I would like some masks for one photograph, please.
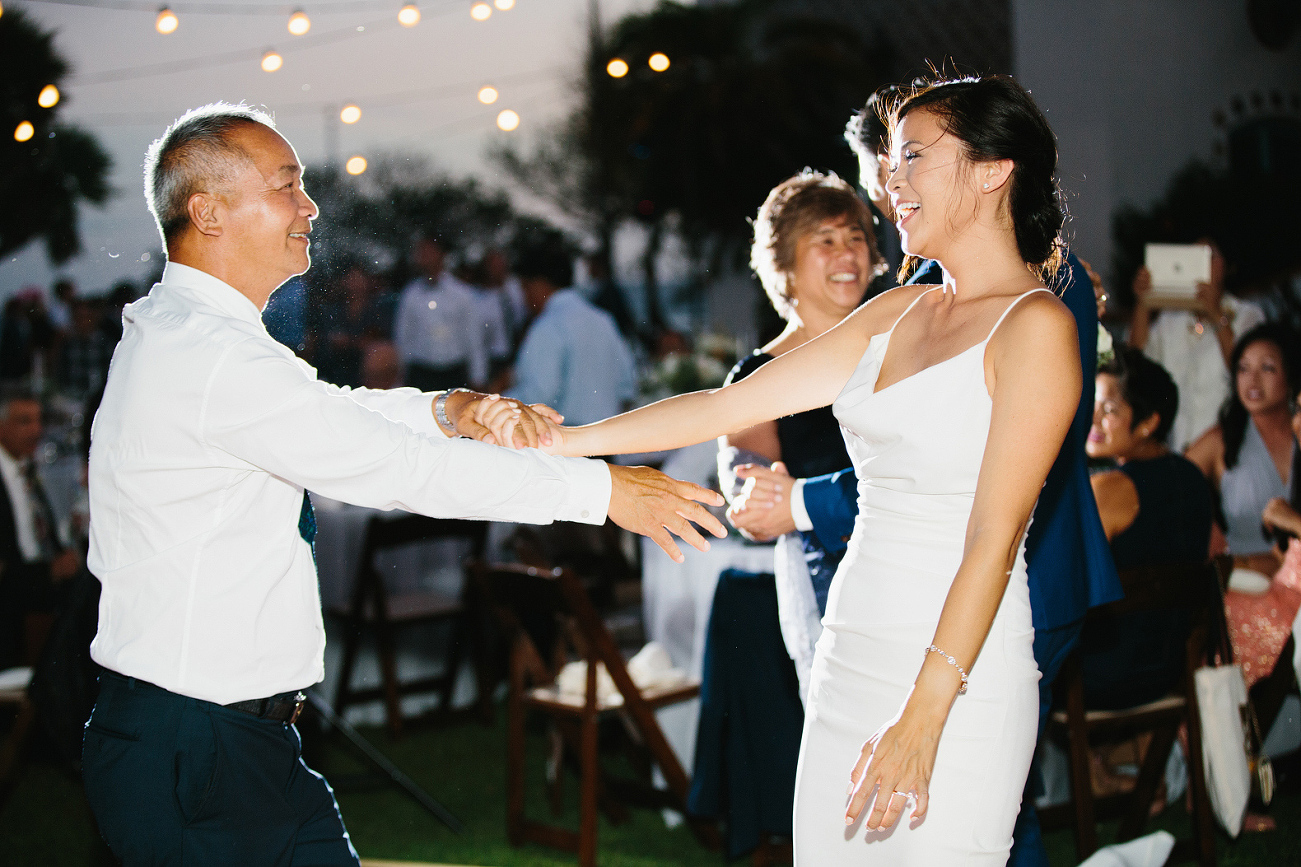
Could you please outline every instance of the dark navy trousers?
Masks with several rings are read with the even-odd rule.
[[[105,671],[99,697],[86,728],[83,749],[83,774],[88,798],[104,840],[125,866],[152,865],[279,867],[356,867],[360,865],[327,782],[302,762],[300,736],[292,725],[262,719],[212,703],[179,695],[142,681]]]

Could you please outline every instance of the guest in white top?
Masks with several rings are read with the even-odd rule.
[[[303,188],[298,156],[264,113],[219,103],[183,116],[148,152],[145,190],[167,248],[168,265],[149,295],[124,310],[124,332],[93,429],[90,459],[90,568],[104,587],[92,657],[107,669],[83,745],[84,780],[96,820],[110,847],[125,864],[357,865],[329,786],[302,763],[295,721],[303,690],[322,679],[324,638],[312,549],[314,524],[304,488],[375,509],[401,508],[437,517],[471,517],[546,523],[558,519],[601,524],[607,516],[676,550],[665,528],[703,546],[687,518],[722,536],[722,527],[688,497],[722,501],[715,495],[644,469],[630,471],[452,438],[465,434],[497,439],[476,420],[507,405],[495,396],[339,388],[316,380],[314,370],[268,336],[258,315],[277,286],[309,268],[308,237],[318,210]],[[516,444],[537,444],[535,411],[511,401],[507,415],[525,422]]]
[[[1180,397],[1179,407],[1169,439],[1169,445],[1177,451],[1183,451],[1216,423],[1217,413],[1230,393],[1230,372],[1228,363],[1234,344],[1243,334],[1265,321],[1264,313],[1254,304],[1239,299],[1224,290],[1225,261],[1217,243],[1204,237],[1197,243],[1209,246],[1212,252],[1211,280],[1197,287],[1198,310],[1155,309],[1148,304],[1152,287],[1151,273],[1144,267],[1136,274],[1133,286],[1136,297],[1129,342],[1165,368],[1174,378]]]
[[[416,240],[412,257],[420,273],[402,290],[394,319],[394,340],[406,366],[405,383],[425,391],[440,390],[470,385],[483,386],[488,378],[488,340],[479,299],[475,290],[445,270],[445,251],[438,237],[425,233]]]
[[[0,393],[0,578],[0,669],[18,665],[33,665],[52,620],[58,587],[81,568],[81,556],[75,549],[67,547],[59,535],[56,519],[32,459],[43,435],[41,405],[34,393],[11,389]]]
[[[582,425],[611,417],[627,409],[636,396],[635,362],[612,317],[586,300],[574,287],[572,261],[559,237],[538,242],[522,253],[516,267],[529,305],[535,316],[521,345],[515,369],[515,384],[509,394],[527,403],[544,403],[560,412],[569,424]]]

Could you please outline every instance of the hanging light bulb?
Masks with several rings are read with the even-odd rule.
[[[648,57],[648,64],[651,69],[656,72],[662,72],[668,69],[670,65],[670,60],[667,55],[657,52]]]
[[[34,134],[34,127],[31,122],[24,120],[16,128],[14,132],[14,139],[19,142],[25,142],[31,139]]]
[[[499,96],[497,89],[491,86],[484,86],[478,92],[478,100],[483,104],[488,105],[496,102]]]
[[[502,11],[508,11],[513,8],[515,4],[515,0],[494,0],[494,4],[496,8]]]
[[[398,14],[398,19],[400,24],[405,27],[412,27],[419,23],[421,16],[419,9],[413,2],[402,7]]]
[[[349,104],[344,106],[340,113],[340,120],[346,124],[354,124],[361,118],[362,112],[360,108],[354,104]]]
[[[283,64],[283,57],[273,49],[266,51],[261,62],[261,68],[267,72],[274,72],[280,69]]]
[[[497,125],[499,129],[509,132],[517,129],[520,124],[520,116],[514,111],[506,108],[497,115]]]
[[[40,92],[38,96],[38,105],[43,108],[51,108],[57,104],[60,98],[60,94],[56,86],[52,84],[47,84]]]
[[[293,35],[298,36],[304,35],[311,29],[311,23],[310,19],[303,10],[299,9],[294,11],[290,17],[287,26],[289,32]]]
[[[175,13],[167,7],[162,7],[157,16],[155,26],[158,33],[165,35],[175,32],[179,25],[179,21]]]
[[[606,71],[611,77],[618,78],[624,77],[629,71],[629,67],[626,61],[619,58],[614,58],[607,63]]]
[[[492,7],[486,2],[477,2],[471,7],[470,14],[477,21],[483,21],[488,19],[492,14]]]
[[[366,159],[358,154],[346,160],[345,169],[348,174],[356,176],[365,172],[367,168],[368,164]]]

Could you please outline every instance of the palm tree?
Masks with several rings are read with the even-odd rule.
[[[112,194],[107,182],[111,159],[93,136],[75,127],[56,122],[61,103],[48,107],[39,106],[38,97],[47,85],[60,86],[70,67],[54,48],[52,33],[44,32],[19,10],[9,9],[0,18],[0,256],[15,251],[35,239],[43,239],[50,259],[59,264],[79,252],[78,208],[82,201],[100,205]],[[14,133],[23,122],[32,124],[32,134],[22,142]]]

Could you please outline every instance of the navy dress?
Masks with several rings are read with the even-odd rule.
[[[1081,656],[1086,708],[1108,710],[1133,707],[1166,696],[1182,672],[1189,625],[1184,611],[1162,611],[1090,618],[1081,634]],[[1209,483],[1195,465],[1179,454],[1171,453],[1152,459],[1127,462],[1118,468],[1136,485],[1141,509],[1131,526],[1111,540],[1112,553],[1118,570],[1155,565],[1203,562],[1208,555],[1213,511],[1213,493]]]
[[[727,570],[720,575],[710,615],[703,662],[701,708],[688,809],[693,815],[726,820],[726,855],[731,859],[757,847],[764,835],[791,836],[795,777],[804,718],[797,676],[781,635],[774,575]],[[823,407],[776,420],[783,459],[793,477],[804,478],[821,475],[850,465],[844,440],[830,407]],[[845,549],[828,553],[813,533],[802,533],[803,547],[820,610],[825,610],[827,591]],[[758,351],[739,362],[728,377],[729,382],[746,377],[773,357]]]

